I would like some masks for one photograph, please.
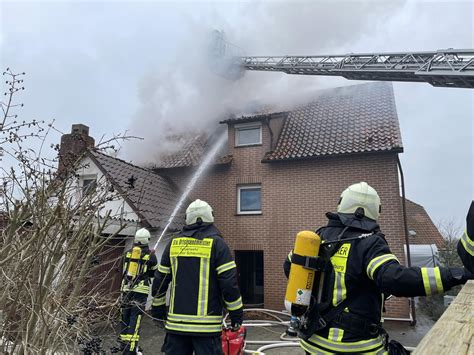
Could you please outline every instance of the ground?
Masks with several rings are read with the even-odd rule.
[[[411,326],[408,322],[394,321],[386,321],[383,326],[388,332],[391,339],[395,339],[407,347],[416,347],[419,342],[432,326],[435,322],[419,311],[417,313],[417,326]],[[154,323],[149,317],[145,316],[142,322],[140,346],[143,348],[143,354],[161,354],[160,349],[164,339],[165,333],[163,329],[158,327]],[[286,328],[281,326],[274,326],[270,327],[248,327],[247,341],[258,340],[263,340],[280,341],[280,335],[284,332]],[[292,354],[297,355],[305,353],[298,347],[284,348],[266,350],[265,353],[275,355]],[[262,345],[248,344],[246,349],[251,350],[255,350]],[[106,347],[108,347],[112,338],[111,335],[106,343]]]

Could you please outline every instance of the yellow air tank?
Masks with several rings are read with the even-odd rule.
[[[137,246],[132,248],[132,250],[130,259],[127,272],[127,279],[132,280],[134,280],[137,276],[139,267],[139,263],[141,255],[141,248]]]
[[[305,268],[301,265],[292,263],[289,276],[285,299],[285,308],[294,316],[298,317],[304,314],[310,304],[311,298],[311,294],[315,277],[315,271],[310,269]],[[321,240],[317,234],[311,231],[302,231],[297,234],[293,253],[303,256],[318,256]]]

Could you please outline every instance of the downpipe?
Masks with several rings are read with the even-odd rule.
[[[404,176],[403,171],[398,153],[397,156],[397,164],[400,175],[402,194],[402,200],[403,220],[404,224],[405,238],[407,258],[407,266],[411,268],[411,258],[410,251],[409,234],[407,220],[406,206],[405,187]],[[412,326],[416,325],[416,315],[414,298],[412,296],[410,299],[410,316],[411,320],[410,323]]]

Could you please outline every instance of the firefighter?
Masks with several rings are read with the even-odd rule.
[[[212,208],[207,202],[197,199],[189,205],[186,211],[186,226],[167,244],[153,282],[152,293],[154,297],[152,305],[152,314],[154,318],[166,320],[165,328],[167,333],[161,350],[167,354],[190,354],[203,355],[222,354],[222,347],[220,337],[222,329],[223,313],[223,307],[228,310],[233,330],[239,329],[243,319],[243,304],[237,281],[236,265],[228,247],[215,226]],[[166,318],[166,292],[171,281],[171,288],[168,313]]]
[[[140,323],[145,307],[151,284],[151,280],[158,266],[157,258],[150,250],[148,246],[150,235],[149,231],[144,228],[140,228],[135,234],[133,247],[125,253],[122,284],[121,289],[122,293],[121,314],[121,326],[120,341],[123,354],[137,354],[139,351],[138,347]]]
[[[447,291],[452,287],[464,283],[473,276],[465,268],[423,267],[403,267],[390,249],[386,240],[377,223],[381,209],[380,199],[376,191],[364,181],[348,187],[341,195],[336,213],[327,213],[328,224],[316,231],[323,241],[318,257],[304,257],[290,253],[284,264],[285,275],[289,276],[291,262],[314,268],[320,276],[314,284],[312,295],[312,303],[306,314],[308,321],[299,334],[302,348],[308,353],[317,354],[345,353],[387,354],[404,353],[403,347],[392,340],[388,345],[386,333],[381,326],[381,315],[385,297],[390,295],[406,297],[427,296]]]
[[[472,273],[474,273],[474,201],[472,201],[466,219],[466,229],[458,243],[457,250],[458,248],[458,253],[465,267]]]

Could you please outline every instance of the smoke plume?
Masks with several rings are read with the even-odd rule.
[[[305,76],[296,77],[278,73],[247,72],[244,77],[236,81],[230,81],[216,74],[210,64],[208,52],[210,34],[213,29],[223,29],[229,41],[242,48],[242,53],[246,55],[325,54],[350,52],[359,39],[382,24],[402,7],[400,2],[385,3],[352,1],[348,2],[330,2],[246,3],[237,6],[226,3],[200,8],[190,5],[182,9],[182,21],[179,38],[172,53],[166,58],[167,66],[161,59],[159,67],[148,69],[138,83],[138,92],[140,107],[132,122],[131,131],[145,139],[140,143],[134,142],[126,147],[126,154],[136,162],[143,163],[156,162],[161,155],[173,152],[180,148],[182,141],[175,137],[192,135],[216,126],[218,121],[232,115],[253,113],[263,108],[277,111],[290,109],[296,105],[309,101],[317,89],[322,87],[317,77]]]

